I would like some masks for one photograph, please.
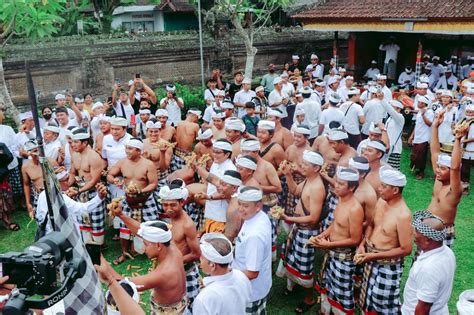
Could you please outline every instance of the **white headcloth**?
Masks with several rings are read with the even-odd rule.
[[[151,225],[157,222],[161,222],[165,224],[167,224],[165,222],[161,221],[149,221],[140,224],[140,227],[137,233],[137,235],[150,242],[155,243],[165,243],[171,241],[172,237],[172,233],[170,229],[166,231],[160,228],[152,226]]]
[[[136,148],[140,150],[141,151],[143,151],[144,147],[144,146],[143,142],[137,139],[131,138],[133,139],[128,140],[126,144],[126,146]]]
[[[212,262],[220,264],[228,264],[232,262],[233,258],[233,248],[232,244],[222,233],[212,233],[207,233],[202,236],[200,242],[200,246],[202,255],[207,259]],[[221,239],[225,241],[229,244],[231,251],[225,256],[223,256],[208,242],[213,239]]]
[[[324,160],[322,156],[319,153],[308,150],[305,150],[303,153],[303,160],[312,164],[321,166],[324,164]]]
[[[391,167],[387,165],[384,166],[379,169],[379,175],[381,182],[382,182],[388,185],[400,187],[404,187],[406,185],[407,181],[406,176],[402,173],[400,171],[396,170]]]
[[[262,200],[263,195],[262,191],[258,188],[251,186],[243,186],[238,189],[237,194],[237,199],[242,201],[249,202],[257,202]]]

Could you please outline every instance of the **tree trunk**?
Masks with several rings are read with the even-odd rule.
[[[253,34],[249,34],[246,29],[242,28],[241,21],[237,17],[235,12],[231,17],[231,21],[234,26],[236,30],[238,35],[242,38],[246,48],[246,59],[245,74],[245,78],[252,79],[254,60],[257,53],[257,48],[253,46]],[[250,32],[253,32],[253,29],[251,27]]]
[[[3,65],[3,60],[1,56],[0,59],[0,108],[4,109],[5,111],[6,117],[8,117],[14,120],[18,127],[19,126],[20,126],[19,116],[19,112],[18,110],[14,105],[12,101],[6,84]]]
[[[252,79],[255,56],[257,52],[257,48],[253,47],[250,47],[250,49],[246,49],[246,58],[245,73],[245,77],[251,79]]]

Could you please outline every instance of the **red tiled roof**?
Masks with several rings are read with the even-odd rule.
[[[425,18],[431,20],[474,19],[474,0],[375,0],[320,0],[312,9],[298,13],[292,17],[302,20],[309,19],[368,19],[372,20],[389,19],[410,19]]]

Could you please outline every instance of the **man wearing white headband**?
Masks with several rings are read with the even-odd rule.
[[[304,119],[302,124],[308,126],[311,132],[309,138],[310,144],[312,144],[318,134],[319,124],[319,118],[321,114],[321,104],[316,102],[311,99],[312,91],[310,87],[306,87],[308,88],[303,89],[302,93],[303,101],[297,105],[297,109],[302,108],[304,112]],[[295,114],[292,121],[296,121],[296,109]]]
[[[384,100],[388,102],[393,99],[392,95],[392,91],[388,88],[386,84],[387,82],[387,76],[385,75],[378,75],[376,80],[377,84],[381,86],[382,88],[382,92],[384,95]],[[395,76],[392,77],[391,80],[395,80]]]
[[[365,114],[362,108],[358,103],[360,98],[360,93],[359,95],[358,89],[352,89],[348,91],[348,101],[344,103],[340,106],[340,110],[344,113],[344,117],[342,121],[342,125],[349,137],[349,143],[355,150],[362,139],[361,137],[359,124],[365,124]]]
[[[410,255],[412,250],[412,240],[411,213],[402,195],[403,188],[406,184],[406,176],[399,171],[387,166],[380,168],[380,176],[381,184],[378,190],[380,197],[371,218],[366,220],[369,224],[366,228],[365,236],[358,249],[358,256],[356,260],[358,264],[365,264],[360,300],[360,307],[367,313],[387,314],[400,312],[400,284],[403,271],[403,257]],[[391,279],[390,284],[385,279]],[[383,290],[383,295],[377,294]]]
[[[456,258],[452,250],[443,244],[443,240],[446,235],[446,227],[442,219],[426,211],[418,211],[413,216],[414,240],[418,248],[422,251],[418,257],[413,263],[406,282],[403,295],[403,304],[399,313],[404,315],[420,313],[421,314],[449,314],[448,303],[450,299],[453,287],[456,268]],[[470,302],[464,305],[469,305],[464,309],[469,313],[471,304]]]
[[[410,169],[416,169],[416,178],[419,180],[424,178],[424,171],[426,167],[427,157],[431,135],[431,126],[434,118],[434,114],[432,110],[428,108],[429,102],[426,97],[420,97],[418,101],[418,111],[415,117],[415,126],[408,140],[408,143],[413,146],[410,158]]]
[[[267,120],[275,122],[274,130],[273,141],[277,143],[285,150],[288,146],[292,144],[293,140],[291,131],[287,128],[282,125],[282,121],[283,115],[281,111],[277,109],[269,109],[267,112]]]
[[[68,196],[82,202],[86,202],[95,197],[98,193],[96,186],[101,181],[102,172],[106,167],[106,163],[94,149],[89,145],[90,135],[87,129],[79,128],[72,132],[71,140],[72,138],[71,148],[76,154],[71,155],[71,168],[68,182],[68,186],[73,188],[67,191]],[[83,241],[92,243],[103,244],[105,235],[105,203],[102,202],[89,209],[87,213],[82,216],[82,221],[81,230]]]
[[[248,78],[244,78],[242,82],[242,89],[236,93],[235,94],[233,99],[234,105],[234,106],[238,108],[237,115],[238,118],[242,118],[246,113],[245,110],[245,105],[246,103],[251,101],[256,95],[256,93],[252,90],[251,89],[251,85],[252,81]]]
[[[24,148],[25,152],[27,152],[27,156],[32,158],[24,160],[21,169],[22,175],[23,191],[26,205],[30,218],[34,217],[34,212],[37,206],[38,196],[44,189],[42,170],[39,159],[39,148],[38,144],[35,140],[31,140],[25,143]],[[57,162],[51,158],[47,158],[53,167],[59,166]]]
[[[198,134],[196,138],[199,142],[195,145],[194,150],[196,154],[196,159],[199,160],[202,156],[206,154],[210,156],[211,158],[208,163],[209,167],[212,163],[212,159],[213,141],[213,135],[212,130],[211,128],[207,129],[199,128]]]
[[[388,143],[388,138],[385,126],[383,122],[379,122],[376,126],[372,121],[368,130],[368,134],[367,138],[366,138],[360,142],[357,148],[357,154],[362,156],[362,152],[366,149],[367,145],[370,141],[379,140],[383,141],[384,143]],[[386,161],[386,155],[384,155],[383,161]],[[365,135],[362,136],[365,137]]]
[[[133,128],[132,133],[133,136],[139,138],[143,140],[147,137],[147,128],[146,124],[150,119],[151,115],[151,111],[147,108],[144,108],[139,110],[139,120],[136,124],[135,128]]]
[[[181,111],[184,107],[184,102],[182,98],[176,95],[176,86],[172,84],[168,84],[166,87],[166,96],[160,100],[160,108],[168,110],[169,116],[169,120],[172,126],[177,126],[181,120]]]
[[[154,194],[158,180],[156,169],[152,161],[147,159],[142,156],[144,146],[142,140],[137,138],[132,138],[125,144],[126,158],[118,161],[114,166],[110,168],[107,177],[107,181],[111,184],[125,190],[126,199],[121,201],[124,215],[132,217],[144,222],[158,220],[158,206]],[[132,239],[130,229],[124,226],[123,222],[120,222],[120,238],[122,250],[122,255],[115,260],[113,264],[119,264],[124,261],[128,252],[129,242]],[[139,219],[135,217],[136,209],[141,209],[141,215]],[[123,179],[118,176],[123,176]]]
[[[173,240],[173,234],[168,224],[162,221],[152,221],[140,223],[122,212],[122,208],[119,203],[119,206],[113,209],[114,215],[124,221],[134,235],[141,240],[141,248],[148,258],[156,261],[156,268],[144,275],[128,278],[128,280],[134,283],[140,292],[151,289],[150,302],[151,314],[185,314],[188,301],[186,295],[186,275],[183,265],[183,256]],[[116,280],[122,280],[124,277],[117,273],[111,266],[107,264],[107,271],[111,273]]]
[[[381,160],[384,156],[387,149],[386,144],[381,140],[372,140],[367,143],[366,149],[363,152],[362,156],[363,156],[368,160],[370,167],[370,171],[366,178],[367,182],[371,184],[377,193],[379,185],[380,187],[380,182],[379,171],[383,164],[386,164]]]
[[[282,86],[282,82],[281,78],[277,77],[273,80],[274,88],[270,93],[268,96],[269,107],[273,109],[278,109],[280,110],[282,114],[282,118],[286,117],[287,115],[286,107],[289,103],[290,102],[290,98],[288,94],[283,90]]]
[[[219,139],[214,142],[212,155],[213,161],[209,172],[203,167],[196,164],[196,172],[204,179],[208,182],[206,193],[206,195],[210,198],[206,200],[204,218],[205,216],[205,225],[203,229],[204,233],[215,232],[223,233],[225,229],[226,215],[226,211],[228,207],[228,201],[219,197],[214,201],[214,195],[218,192],[217,187],[214,183],[220,178],[222,177],[227,170],[236,170],[236,169],[230,158],[232,153],[232,145],[227,139]]]
[[[238,118],[234,117],[230,117],[225,120],[225,132],[227,140],[232,143],[232,159],[234,159],[238,154],[240,150],[240,144],[243,138],[243,134],[245,131],[245,124]]]
[[[225,126],[225,121],[226,115],[224,111],[218,111],[212,115],[212,125],[211,127],[213,134],[214,139],[219,139],[224,138],[226,137]]]
[[[469,128],[467,133],[462,141],[463,142],[464,150],[462,157],[461,170],[461,179],[463,187],[463,192],[468,194],[470,183],[470,170],[473,164],[474,156],[474,124],[470,122]],[[465,106],[465,116],[466,120],[474,119],[474,104],[471,103]]]
[[[329,99],[330,100],[323,105],[328,107],[322,111],[319,122],[319,129],[318,134],[320,135],[324,133],[328,133],[330,129],[329,124],[334,121],[342,124],[344,117],[344,113],[339,108],[340,101],[340,97],[336,92],[334,96],[333,94]]]
[[[441,144],[454,142],[454,136],[452,130],[452,126],[458,122],[459,117],[458,106],[453,103],[453,96],[452,92],[444,89],[441,95],[441,104],[440,108],[435,112],[438,113],[443,111],[443,118],[442,122],[438,128],[438,139]]]
[[[415,73],[410,66],[407,66],[404,70],[399,76],[398,79],[398,83],[401,89],[409,89],[413,88],[415,81]]]
[[[262,210],[262,192],[259,188],[251,186],[240,187],[237,194],[239,213],[244,222],[236,240],[232,268],[242,271],[251,282],[252,290],[250,301],[246,308],[246,314],[265,314],[267,298],[272,285],[272,277],[271,273],[272,255],[271,249],[272,245],[272,230],[270,221],[268,217]]]
[[[277,169],[280,164],[285,158],[285,154],[284,150],[281,145],[273,140],[275,132],[275,123],[271,121],[267,120],[262,120],[258,122],[257,134],[257,138],[259,142],[260,146],[260,156],[269,162]]]
[[[334,220],[329,227],[316,237],[310,240],[310,244],[318,248],[329,250],[326,254],[325,263],[322,267],[324,271],[322,278],[315,288],[321,293],[321,312],[324,314],[330,314],[331,310],[334,314],[345,314],[354,312],[355,304],[353,290],[347,290],[347,288],[352,288],[354,283],[353,277],[355,272],[355,264],[353,260],[356,246],[358,246],[362,238],[364,215],[364,210],[354,195],[359,183],[359,173],[355,170],[349,168],[339,167],[336,173],[336,178],[335,191],[339,199],[337,206],[334,212]]]
[[[176,135],[175,133],[176,144],[173,157],[171,164],[171,172],[173,172],[184,167],[186,163],[185,158],[191,155],[193,150],[193,145],[197,135],[200,128],[198,124],[201,112],[195,108],[191,108],[188,112],[185,120],[181,121],[176,128]]]
[[[258,167],[256,158],[252,156],[248,155],[239,155],[235,161],[235,165],[237,169],[241,176],[242,184],[246,186],[258,186],[258,181],[255,179],[254,174]]]
[[[110,134],[111,128],[110,117],[105,115],[106,114],[101,114],[100,116],[96,117],[94,117],[92,122],[91,123],[91,130],[94,142],[94,149],[100,154],[101,154],[103,146],[103,142],[104,138],[106,135]],[[97,131],[93,131],[93,124],[97,124]]]
[[[43,129],[44,146],[45,156],[53,159],[54,160],[59,161],[59,153],[62,146],[59,140],[59,135],[60,131],[59,127],[52,122],[47,124]]]
[[[435,182],[434,184],[432,198],[427,210],[439,217],[443,220],[448,228],[447,235],[444,244],[451,247],[453,245],[455,237],[455,231],[454,227],[458,206],[461,200],[462,195],[461,172],[462,139],[467,135],[468,129],[460,130],[456,131],[451,156],[441,153],[438,135],[438,128],[444,118],[442,112],[435,118],[432,127],[431,142],[430,147],[432,168],[435,172]]]
[[[377,66],[377,62],[376,60],[372,60],[370,66],[367,70],[363,77],[365,79],[363,80],[371,81],[375,81],[378,74],[379,76],[380,72],[380,71]]]
[[[277,170],[278,166],[276,167],[262,156],[262,153],[260,143],[254,139],[247,139],[242,142],[241,149],[241,154],[251,156],[255,158],[257,162],[257,168],[254,174],[254,176],[258,183],[258,187],[262,187],[263,193],[263,209],[267,214],[270,208],[277,205],[279,196],[277,194],[282,193],[282,185]],[[277,232],[278,221],[272,217],[269,218],[272,224],[272,239],[274,260],[276,260],[276,254]],[[260,127],[257,131],[257,135],[261,134]]]
[[[386,132],[388,136],[388,144],[390,145],[390,149],[387,155],[388,156],[387,161],[388,164],[396,169],[400,170],[400,165],[401,155],[403,147],[402,138],[403,128],[405,124],[405,118],[401,112],[403,109],[403,104],[396,100],[392,100],[389,102],[382,101],[383,96],[379,94],[377,96],[385,110],[389,116],[386,121],[385,126]]]
[[[316,236],[319,232],[319,224],[323,218],[323,208],[326,195],[326,189],[319,173],[324,163],[323,157],[318,153],[308,150],[302,151],[302,162],[298,164],[301,174],[305,179],[303,182],[298,184],[293,180],[291,168],[287,164],[283,166],[282,171],[285,176],[286,174],[289,192],[299,199],[293,213],[286,212],[281,215],[281,219],[292,225],[290,241],[283,244],[282,249],[282,258],[279,264],[277,272],[278,276],[288,278],[286,291],[292,291],[295,284],[301,285],[305,290],[306,295],[302,302],[295,310],[296,313],[301,313],[306,311],[316,303],[313,297],[313,276],[315,251],[314,247],[304,246],[310,238]]]
[[[242,271],[230,268],[233,258],[233,248],[232,244],[226,237],[221,234],[215,233],[207,233],[201,239],[201,261],[200,265],[204,273],[210,276],[203,278],[204,287],[194,301],[193,310],[194,314],[206,315],[219,314],[245,314],[246,305],[250,302],[251,291],[252,287],[250,281]]]
[[[343,102],[344,102],[348,101],[350,97],[349,94],[350,91],[354,91],[355,88],[353,87],[354,81],[354,77],[349,75],[348,75],[341,79],[340,83],[340,87],[337,89],[337,93],[341,96]]]
[[[323,79],[324,71],[324,65],[320,63],[320,61],[317,55],[315,54],[311,54],[311,63],[306,67],[305,72],[306,72],[314,79]]]

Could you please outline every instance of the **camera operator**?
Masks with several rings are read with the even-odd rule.
[[[8,276],[0,277],[0,310],[1,312],[3,308],[5,303],[6,303],[8,295],[12,292],[11,291],[14,287],[14,285],[10,285],[8,284],[7,283],[9,279],[10,278]]]
[[[166,85],[167,96],[160,100],[160,108],[168,110],[168,119],[171,125],[176,127],[181,121],[182,114],[180,110],[184,108],[184,102],[182,98],[176,96],[176,86],[172,84]]]

